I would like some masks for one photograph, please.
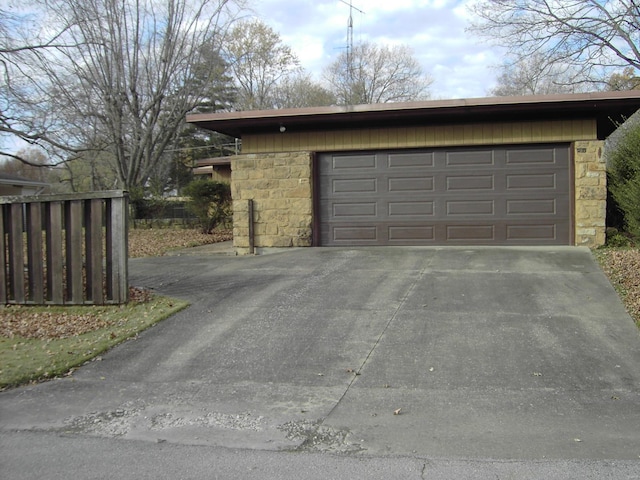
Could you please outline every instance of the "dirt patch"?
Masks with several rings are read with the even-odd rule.
[[[322,425],[321,421],[292,421],[279,426],[278,429],[286,434],[287,439],[302,441],[300,445],[296,450],[300,451],[315,452],[346,453],[356,453],[363,450],[359,444],[348,442],[348,436],[349,432]]]

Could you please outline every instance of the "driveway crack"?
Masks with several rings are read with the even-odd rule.
[[[407,290],[401,299],[397,307],[392,314],[379,335],[365,358],[359,367],[354,372],[354,374],[343,393],[336,403],[333,406],[326,416],[325,419],[330,417],[334,410],[338,407],[349,392],[356,380],[361,374],[363,369],[367,364],[390,327],[397,317],[400,311],[405,305],[407,300],[411,295],[424,276],[428,266],[424,266],[420,271],[416,278]]]

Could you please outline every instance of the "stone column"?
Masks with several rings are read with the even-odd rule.
[[[254,204],[254,245],[258,253],[266,248],[312,246],[312,215],[313,207],[312,184],[312,155],[308,152],[294,152],[292,153],[273,153],[240,155],[232,159],[232,184],[234,239],[234,246],[238,254],[249,253],[248,199],[252,199]]]
[[[575,244],[579,246],[596,247],[605,244],[606,210],[607,187],[606,180],[606,167],[603,155],[604,141],[579,141],[574,143],[575,175]]]

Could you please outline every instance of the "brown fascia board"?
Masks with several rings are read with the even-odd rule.
[[[439,124],[449,124],[591,118],[598,121],[598,137],[604,139],[615,129],[615,124],[640,109],[640,91],[602,92],[577,94],[461,99],[403,103],[391,103],[340,107],[336,106],[291,109],[246,111],[187,115],[187,121],[202,128],[239,138],[246,134],[277,133],[283,126],[286,132],[405,126]]]

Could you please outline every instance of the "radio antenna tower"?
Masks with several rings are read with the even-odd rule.
[[[354,9],[361,14],[366,13],[353,5],[351,0],[348,2],[344,0],[339,0],[344,4],[349,6],[348,30],[347,31],[347,69],[350,81],[354,80],[353,79],[353,54],[352,56],[353,48],[353,11]]]

